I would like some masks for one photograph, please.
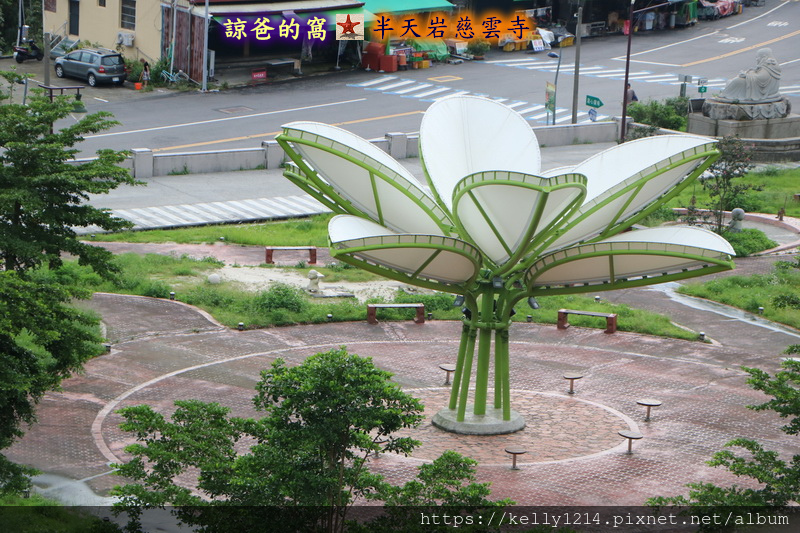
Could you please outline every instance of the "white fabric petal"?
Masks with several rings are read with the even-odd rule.
[[[390,278],[425,286],[425,280],[446,285],[458,285],[465,284],[475,279],[482,265],[482,257],[477,248],[461,240],[439,235],[396,233],[371,221],[353,215],[337,215],[329,223],[329,234],[332,256],[346,262],[356,264]]]
[[[452,193],[458,182],[466,176],[478,172],[498,170],[513,171],[537,175],[541,165],[541,156],[538,142],[529,123],[519,114],[512,109],[496,101],[476,96],[453,96],[440,99],[430,106],[423,117],[420,129],[420,154],[432,190],[448,209],[452,209]]]
[[[574,288],[579,285],[615,289],[627,284],[644,285],[689,278],[715,271],[727,270],[733,267],[730,256],[734,254],[732,247],[724,238],[705,229],[681,226],[675,227],[653,228],[622,233],[605,240],[566,248],[541,257],[526,272],[526,281],[529,291],[558,292],[583,292]]]
[[[450,224],[448,217],[410,172],[382,150],[359,136],[337,127],[314,122],[295,122],[283,125],[284,131],[278,138],[289,154],[302,159],[295,162],[302,168],[307,167],[306,176],[318,180],[317,188],[343,206],[347,211],[362,214],[377,222],[400,232],[446,234]]]

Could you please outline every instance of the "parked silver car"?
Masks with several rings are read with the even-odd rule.
[[[99,48],[101,49],[83,49],[70,52],[63,56],[55,59],[55,74],[60,78],[67,76],[86,80],[90,86],[94,87],[99,83],[105,82],[120,85],[124,83],[127,75],[123,58],[120,54],[112,50]]]

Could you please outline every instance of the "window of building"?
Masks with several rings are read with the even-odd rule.
[[[120,26],[125,29],[135,30],[136,8],[136,0],[122,0],[121,5],[121,21]]]
[[[101,7],[106,7],[106,0],[98,0],[98,5]]]
[[[56,0],[44,0],[44,7],[45,11],[54,12],[55,14],[56,10]]]

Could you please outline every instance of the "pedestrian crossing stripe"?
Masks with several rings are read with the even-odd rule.
[[[249,222],[319,214],[331,211],[308,195],[291,196],[188,204],[183,204],[138,208],[111,209],[112,215],[134,223],[133,229],[153,229],[183,226],[215,224],[226,222]],[[75,228],[81,234],[101,233],[103,230],[97,227]]]
[[[366,90],[382,92],[406,98],[413,98],[428,102],[435,102],[450,96],[467,95],[482,96],[501,102],[520,113],[529,121],[544,123],[548,113],[530,114],[544,109],[544,105],[525,101],[511,101],[506,98],[468,91],[460,90],[444,86],[436,86],[402,78],[397,76],[387,75],[365,82],[351,84],[347,86]],[[565,113],[571,118],[571,111],[563,108],[558,108],[555,113],[557,117]],[[605,115],[598,115],[598,121],[609,117]],[[578,116],[587,117],[588,112],[580,112]],[[592,122],[587,119],[580,122]]]

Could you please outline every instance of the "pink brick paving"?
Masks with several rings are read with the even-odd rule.
[[[412,477],[418,465],[451,448],[479,460],[478,479],[492,483],[494,497],[509,497],[522,504],[641,504],[649,495],[685,493],[684,484],[690,481],[732,482],[726,474],[703,463],[728,440],[736,436],[757,437],[785,454],[797,453],[796,440],[781,434],[776,417],[743,409],[763,397],[746,386],[738,364],[747,360],[774,372],[777,365],[776,348],[766,343],[762,352],[742,351],[733,344],[712,345],[626,334],[603,335],[602,330],[574,328],[559,332],[555,327],[521,323],[512,328],[511,361],[513,407],[524,414],[529,426],[514,435],[483,437],[456,435],[437,430],[427,420],[412,434],[423,443],[410,459],[386,454],[373,461],[373,468],[399,483]],[[108,471],[107,461],[125,459],[124,446],[132,440],[116,427],[122,418],[112,410],[145,402],[168,414],[175,399],[198,398],[228,405],[236,415],[255,416],[250,400],[258,374],[278,356],[295,365],[313,353],[346,344],[351,351],[372,358],[378,366],[394,373],[396,381],[424,401],[428,416],[447,402],[448,392],[439,364],[456,360],[458,323],[432,321],[422,326],[401,322],[369,326],[365,323],[327,324],[240,332],[224,329],[189,307],[170,301],[112,295],[96,295],[90,305],[101,312],[116,342],[111,353],[87,363],[85,373],[64,382],[63,392],[47,394],[39,409],[39,422],[9,450],[8,458],[77,480]],[[624,455],[625,443],[615,432],[626,427],[638,428],[646,437],[634,444],[634,455]],[[510,460],[503,450],[509,444],[520,444],[530,451],[519,459],[521,471],[510,471]],[[643,408],[634,402],[643,397],[656,397],[664,402],[645,423]],[[577,395],[568,397],[563,372],[578,370],[587,376],[576,383]],[[104,494],[121,479],[103,475],[89,482],[93,489]],[[747,327],[728,324],[743,336]]]

